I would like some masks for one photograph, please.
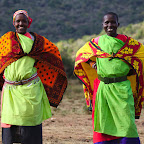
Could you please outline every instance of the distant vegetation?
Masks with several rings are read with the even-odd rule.
[[[64,40],[62,40],[56,43],[56,44],[60,50],[60,51],[62,55],[63,61],[66,68],[66,71],[69,77],[74,77],[71,75],[73,71],[75,57],[76,53],[80,47],[82,47],[85,43],[93,38],[103,34],[105,34],[105,32],[104,31],[100,31],[102,32],[98,35],[86,35],[76,40],[72,39]],[[134,24],[133,25],[131,24],[129,25],[124,27],[118,28],[118,33],[123,34],[124,34],[133,38],[134,38],[140,42],[144,44],[144,22],[140,22],[142,23]]]
[[[53,42],[57,42],[61,40],[65,40],[72,39],[76,40],[84,35],[89,35],[98,34],[102,31],[101,26],[102,18],[105,13],[109,11],[114,11],[119,15],[119,19],[121,26],[125,26],[131,24],[142,22],[144,18],[144,4],[143,0],[87,0],[0,0],[0,21],[1,19],[0,26],[0,35],[2,35],[6,32],[10,30],[14,30],[12,23],[12,16],[15,11],[19,9],[23,9],[27,10],[30,16],[33,20],[30,30],[38,33],[46,37]]]

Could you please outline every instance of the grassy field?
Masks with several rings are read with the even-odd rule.
[[[65,93],[62,101],[58,107],[59,108],[52,108],[53,117],[43,122],[43,144],[92,144],[92,124],[91,113],[87,111],[87,108],[86,108],[84,96],[81,83],[77,80],[70,80],[68,86],[68,87]],[[140,120],[136,120],[138,131],[141,140],[141,144],[144,144],[144,110],[143,108],[142,114]],[[1,144],[1,140],[0,138],[0,142]]]

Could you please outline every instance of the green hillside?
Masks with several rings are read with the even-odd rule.
[[[14,30],[12,23],[12,16],[15,11],[19,9],[23,9],[27,10],[30,16],[33,20],[30,30],[38,33],[46,37],[50,40],[54,42],[58,42],[60,40],[66,40],[71,38],[76,39],[85,35],[91,35],[100,33],[101,29],[101,25],[102,17],[106,12],[111,11],[118,13],[120,20],[121,26],[125,26],[129,24],[133,24],[135,23],[142,22],[144,17],[144,4],[143,0],[106,0],[0,0],[0,20],[1,18],[0,27],[0,35],[2,35],[6,32],[10,30]]]

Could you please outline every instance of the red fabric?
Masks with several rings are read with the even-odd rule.
[[[125,44],[126,42],[128,37],[127,36],[122,34],[118,34],[115,38],[116,38],[124,42]],[[97,45],[100,37],[100,36],[98,38],[97,36],[94,40],[94,41]]]
[[[109,141],[112,140],[117,139],[120,137],[111,136],[106,134],[100,133],[93,131],[93,143],[105,141]],[[93,108],[92,113],[92,120],[93,130],[94,128],[94,117],[95,103],[96,95],[100,82],[100,81],[97,77],[94,81],[94,88],[93,97],[92,104]]]
[[[122,34],[118,34],[115,38],[116,38],[123,41],[125,44],[128,38],[127,36]]]
[[[29,38],[32,39],[32,38],[29,32],[26,32],[24,35]]]

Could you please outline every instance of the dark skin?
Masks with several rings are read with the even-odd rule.
[[[104,16],[103,19],[103,23],[102,24],[103,28],[108,36],[115,37],[117,36],[117,29],[120,24],[119,24],[116,16],[111,14],[108,14]],[[91,60],[88,60],[87,63],[90,64]],[[96,64],[95,67],[93,68],[96,68]]]
[[[115,15],[109,14],[107,16],[106,14],[103,18],[103,23],[102,24],[103,28],[108,36],[116,37],[117,35],[117,29],[120,24],[119,23]]]
[[[17,33],[24,34],[28,31],[27,30],[29,23],[28,18],[23,14],[19,14],[15,17],[14,26],[15,28]]]

